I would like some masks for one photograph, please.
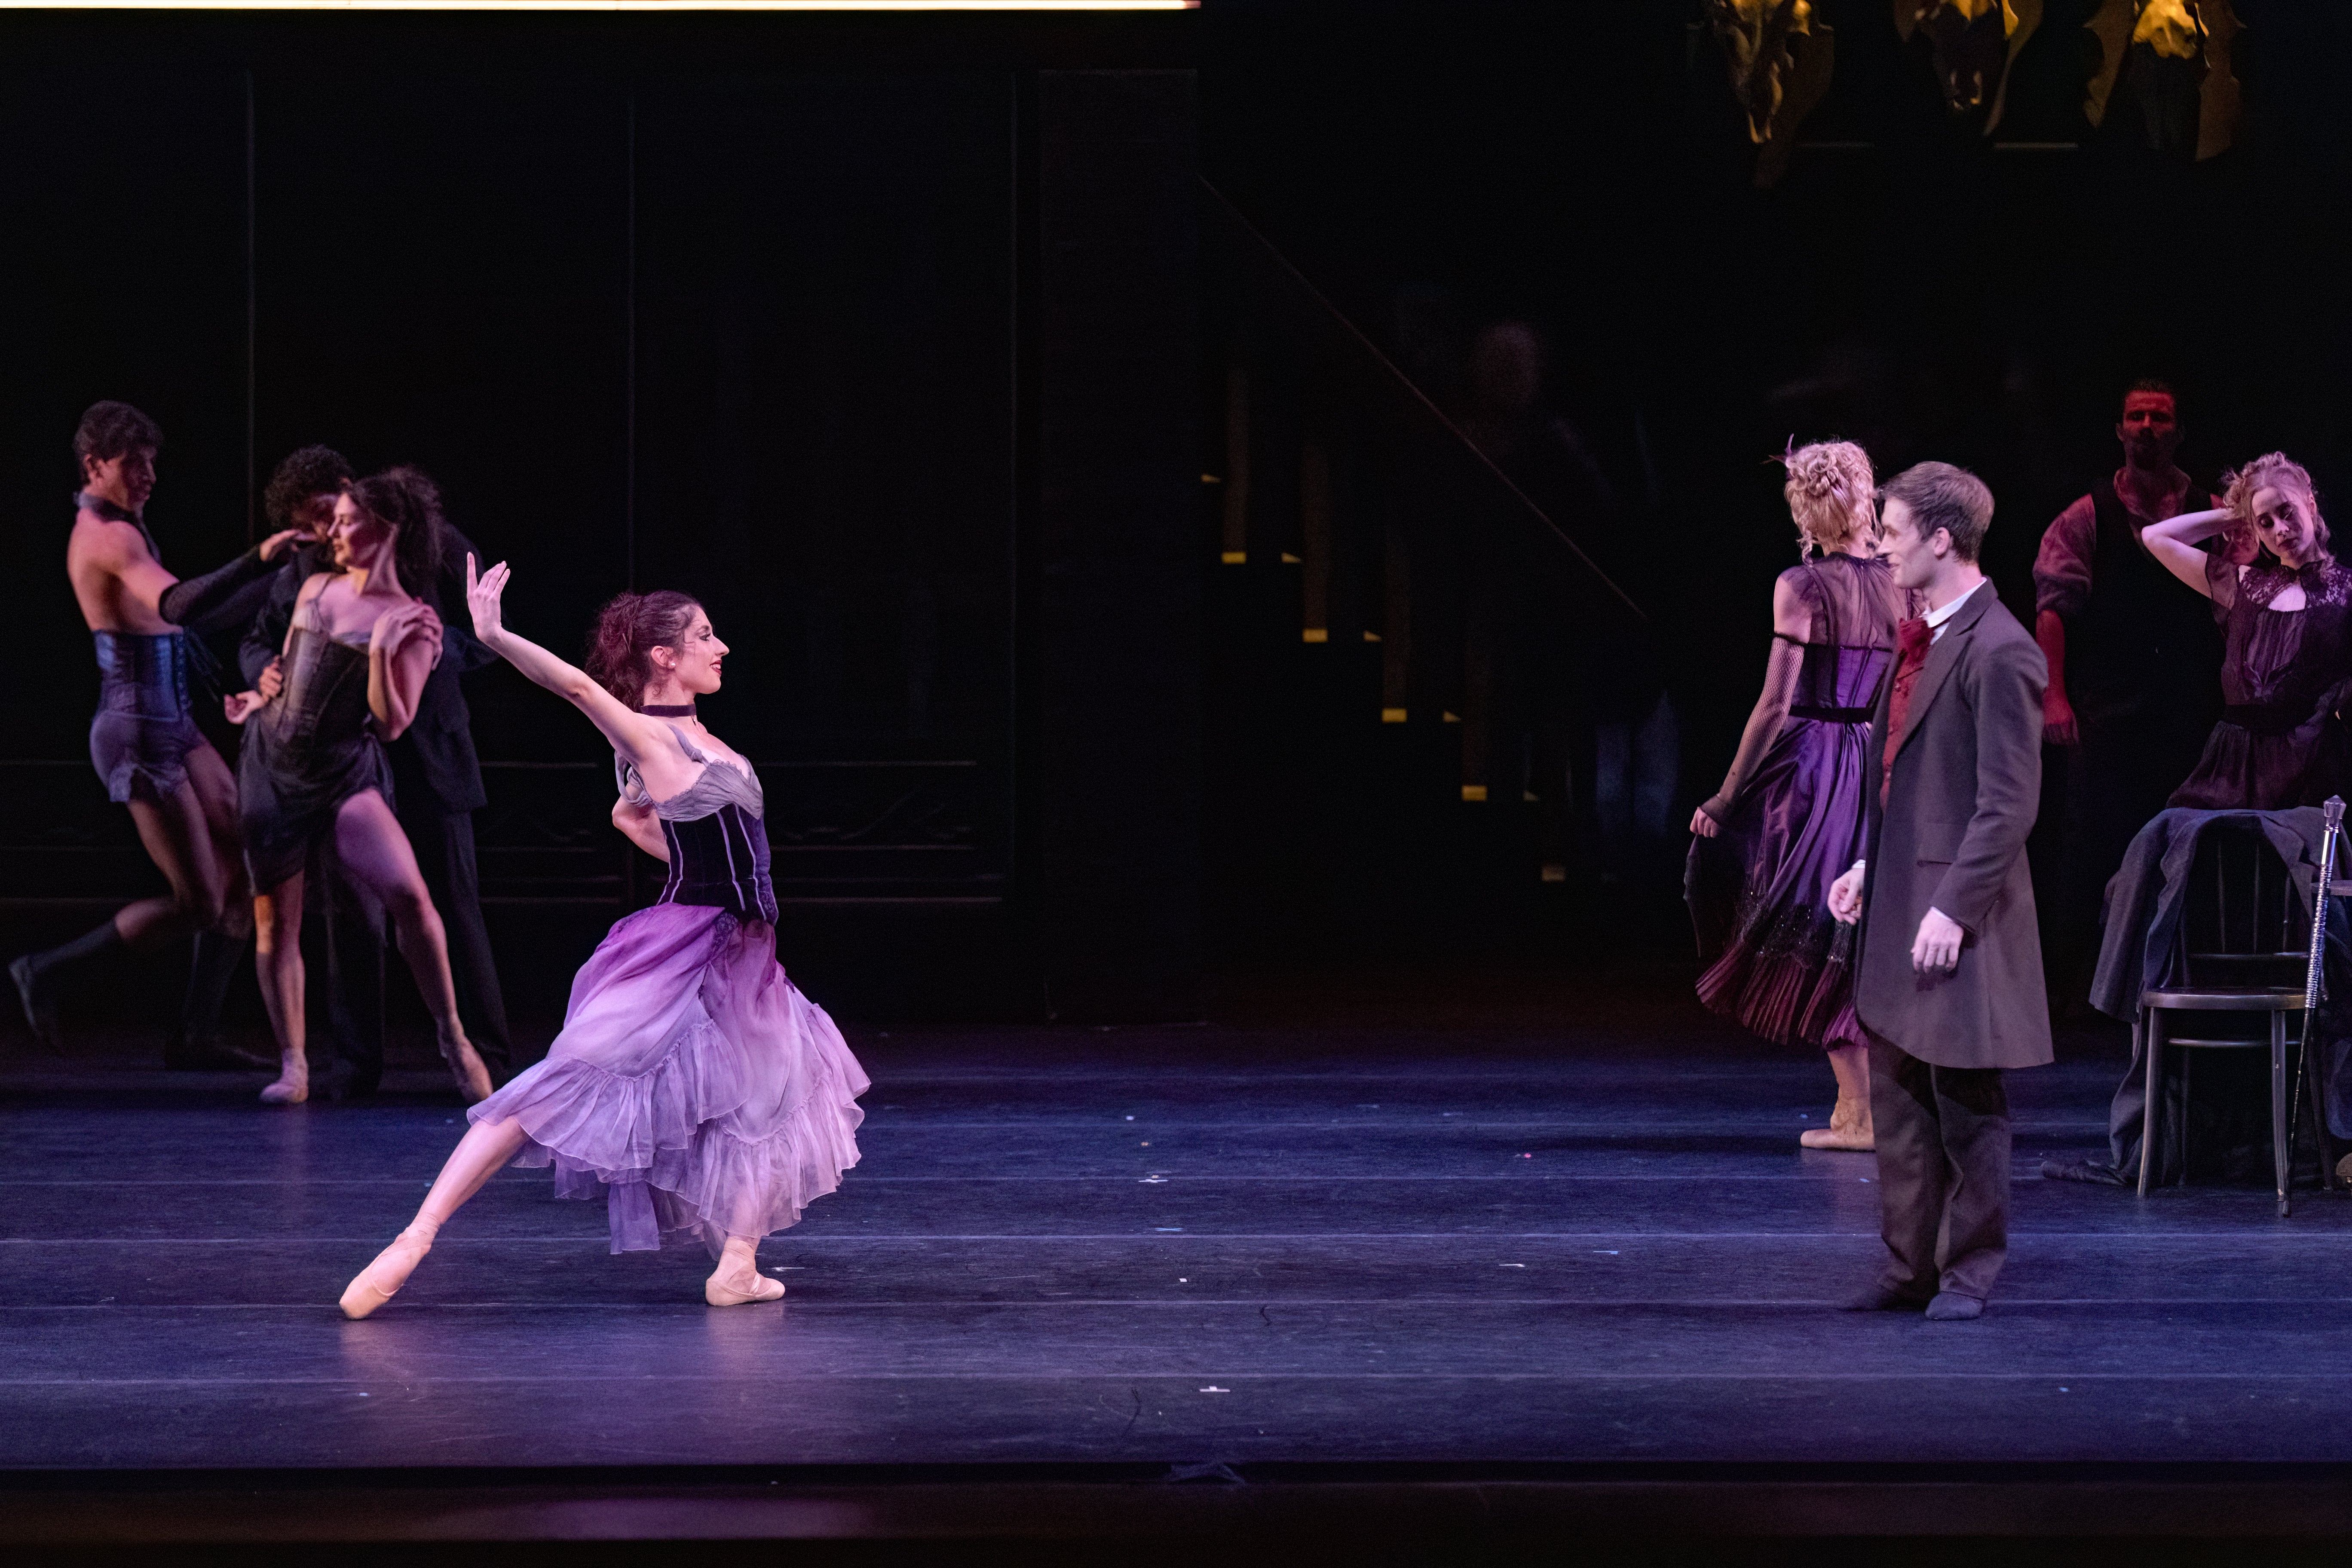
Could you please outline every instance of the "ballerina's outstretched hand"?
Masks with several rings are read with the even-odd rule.
[[[477,559],[469,551],[467,556],[467,596],[477,639],[495,650],[502,626],[502,593],[511,574],[508,563],[502,562],[478,574]]]

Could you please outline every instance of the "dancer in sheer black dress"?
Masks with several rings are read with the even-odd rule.
[[[406,730],[441,646],[439,618],[404,584],[431,579],[442,545],[437,489],[423,472],[404,467],[357,482],[338,500],[332,533],[335,570],[317,572],[302,584],[282,654],[283,685],[247,721],[239,764],[239,797],[247,860],[257,896],[257,960],[264,997],[281,1050],[280,1078],[262,1091],[270,1103],[299,1103],[310,1095],[304,968],[299,942],[308,865],[319,839],[331,833],[342,869],[383,905],[434,1023],[441,1053],[466,1098],[478,1101],[490,1092],[491,1079],[459,1021],[442,926],[410,846],[391,809],[393,784],[382,742]]]
[[[464,610],[463,561],[474,545],[444,516],[442,564],[431,584],[403,583],[404,588],[434,608],[442,622],[442,652],[418,698],[415,721],[384,746],[395,784],[392,804],[442,921],[464,1030],[497,1081],[511,1075],[512,1058],[503,994],[480,901],[473,815],[488,804],[460,678],[496,661],[472,637]],[[325,843],[305,903],[324,905],[310,918],[312,951],[323,950],[328,968],[334,1058],[321,1071],[314,1050],[312,1092],[334,1099],[365,1097],[377,1089],[383,1068],[384,933],[382,914],[343,878]],[[343,481],[354,477],[339,453],[310,446],[282,461],[268,492],[272,508],[310,521],[323,502],[327,516],[304,560],[289,563],[269,584],[239,650],[243,675],[263,699],[273,695],[283,679],[279,658],[300,586],[313,572],[331,566],[331,542],[326,535]]]

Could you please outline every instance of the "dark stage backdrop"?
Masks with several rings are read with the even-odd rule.
[[[708,720],[763,770],[789,963],[812,994],[866,1013],[1182,1013],[1195,957],[1197,701],[1192,104],[1186,17],[1114,26],[935,18],[923,26],[696,19],[96,18],[18,29],[0,59],[0,558],[44,674],[18,687],[0,748],[0,922],[13,942],[82,925],[154,879],[81,757],[96,675],[61,568],[74,418],[100,396],[138,402],[167,432],[151,521],[174,570],[207,569],[260,530],[258,488],[283,452],[325,441],[367,468],[415,461],[441,481],[453,522],[515,573],[509,622],[562,652],[576,652],[598,604],[625,588],[679,587],[700,597],[732,653]],[[499,665],[467,682],[492,802],[478,824],[495,932],[521,1008],[551,1012],[604,925],[656,884],[609,827],[610,756],[574,712]],[[1087,625],[1058,618],[1035,577],[1088,568],[1088,552],[1133,554],[1152,569],[1089,574]],[[1043,669],[1071,659],[1101,673],[1033,713]],[[1085,301],[1084,335],[1046,325],[1066,296]],[[1034,537],[1075,484],[1081,513]],[[1123,769],[1185,797],[1120,787]]]
[[[1509,0],[1216,0],[1203,14],[1205,174],[1353,320],[1452,407],[1462,407],[1469,342],[1486,322],[1533,321],[1550,347],[1543,400],[1578,426],[1621,502],[1614,515],[1560,520],[1622,574],[1658,629],[1643,658],[1658,660],[1682,719],[1682,770],[1668,830],[1638,888],[1596,895],[1598,941],[1643,896],[1664,938],[1681,939],[1675,866],[1692,808],[1717,788],[1758,690],[1769,636],[1770,582],[1797,557],[1774,456],[1788,442],[1842,437],[1864,442],[1884,474],[1931,457],[1977,468],[1999,498],[1986,563],[2006,603],[2031,617],[2033,552],[2052,517],[2120,461],[2114,432],[2120,389],[2140,375],[2169,378],[2183,393],[2185,466],[2200,479],[2274,447],[2305,461],[2340,520],[2352,486],[2352,290],[2344,280],[2352,155],[2352,5],[2238,0],[2234,62],[2246,109],[2231,150],[2205,161],[2154,147],[2128,79],[2096,128],[2084,111],[2095,0],[2051,0],[2019,59],[2003,122],[1990,137],[1946,112],[1922,37],[1905,45],[1885,0],[1813,0],[1813,18],[1835,30],[1835,74],[1777,188],[1753,185],[1754,153],[1699,0],[1536,5]],[[1328,775],[1273,837],[1305,838],[1331,788]],[[1250,670],[1211,698],[1222,712],[1262,682]],[[1514,809],[1490,802],[1460,814],[1496,822]]]

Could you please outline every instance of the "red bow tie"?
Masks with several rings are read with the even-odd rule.
[[[1899,650],[1906,662],[1915,662],[1923,657],[1932,641],[1932,629],[1924,618],[1911,618],[1901,621],[1897,627]]]

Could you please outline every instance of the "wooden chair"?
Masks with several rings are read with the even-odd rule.
[[[2139,1028],[2147,1051],[2138,1193],[2146,1197],[2152,1179],[2163,1070],[2169,1052],[2181,1052],[2181,1114],[2176,1132],[2184,1180],[2186,1173],[2191,1054],[2199,1051],[2270,1049],[2273,1149],[2278,1213],[2288,1215],[2292,1138],[2288,1063],[2288,1018],[2300,1015],[2302,1055],[2310,1058],[2310,1018],[2324,940],[2326,898],[2317,897],[2308,943],[2287,868],[2254,822],[2227,822],[2208,827],[2192,868],[2173,984],[2143,992]],[[2178,1014],[2192,1014],[2219,1022],[2219,1015],[2256,1015],[2267,1023],[2265,1036],[2174,1033]],[[2324,868],[2322,887],[2335,887]],[[2332,819],[2340,826],[2340,802]]]

